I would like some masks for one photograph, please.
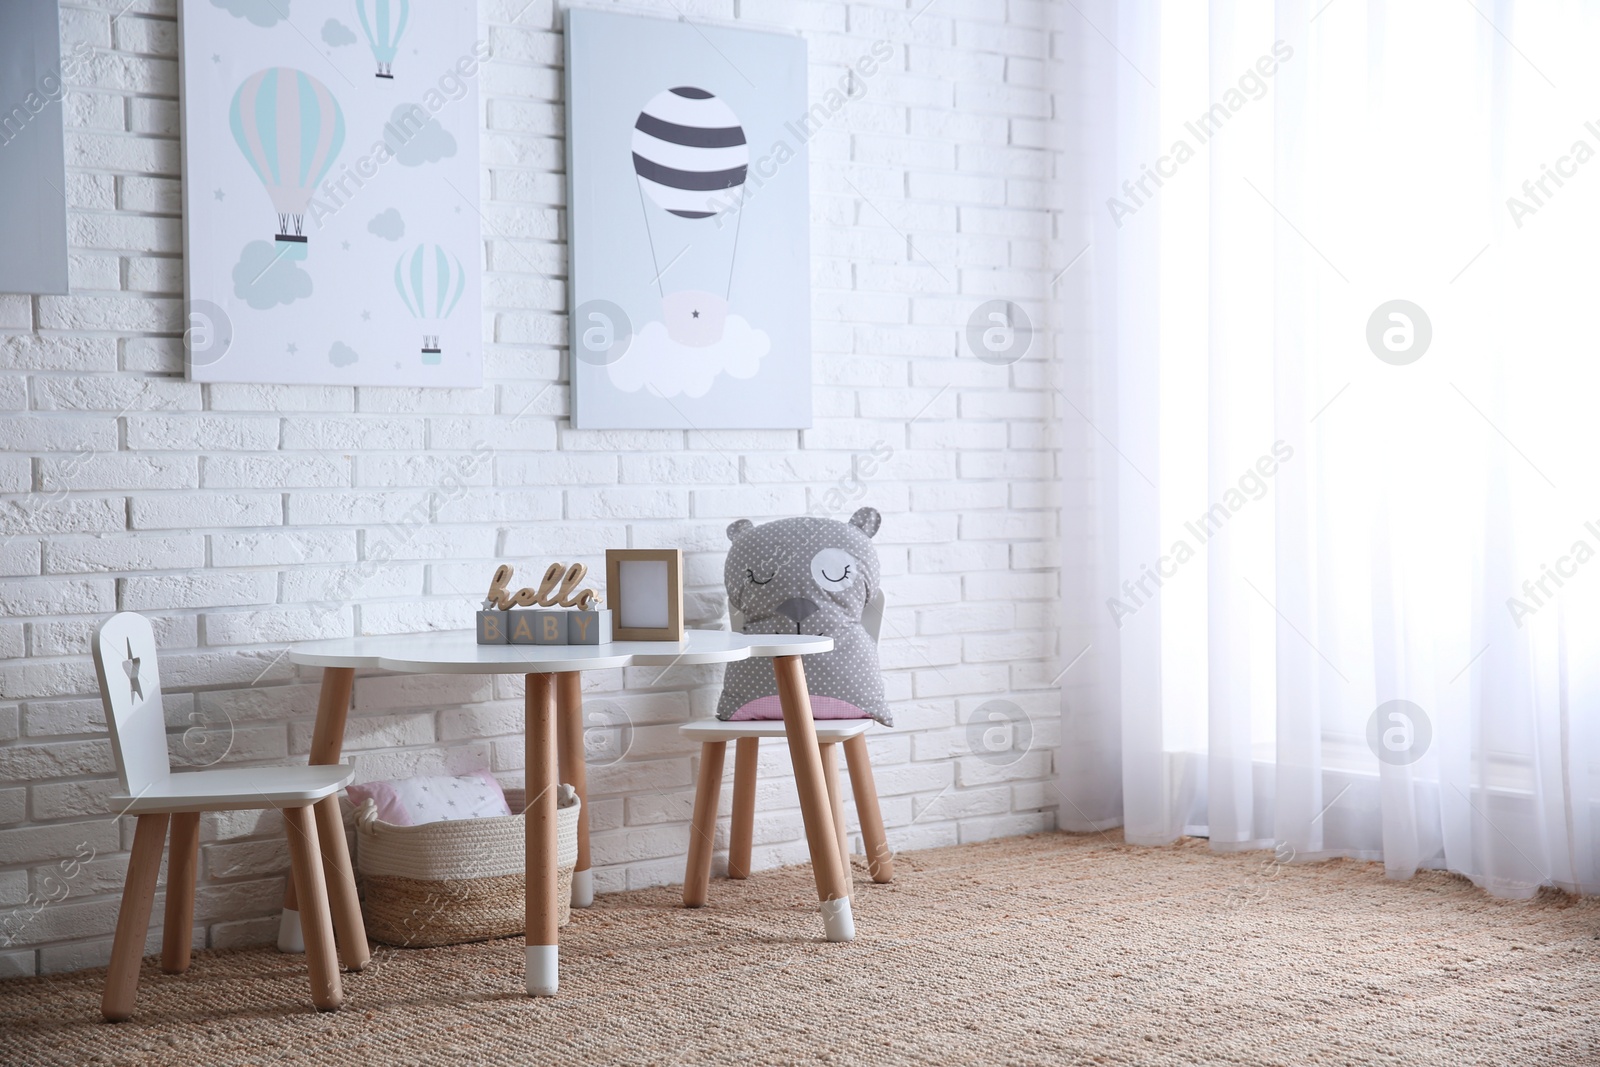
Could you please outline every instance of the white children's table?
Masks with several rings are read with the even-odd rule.
[[[688,630],[684,643],[623,641],[593,646],[478,645],[471,631],[348,638],[300,644],[289,652],[292,663],[324,669],[309,763],[339,763],[355,670],[372,669],[415,674],[524,674],[526,678],[526,988],[530,995],[553,996],[558,988],[557,877],[557,784],[563,779],[575,788],[581,800],[577,865],[573,879],[572,904],[586,908],[592,901],[580,672],[638,665],[695,665],[733,662],[754,656],[772,659],[827,939],[852,940],[854,933],[850,901],[800,656],[832,650],[833,640],[827,636],[743,634],[717,630]],[[348,858],[327,872],[336,925],[351,944],[348,958],[358,970],[366,961],[367,951]],[[297,906],[291,882],[284,904],[290,921]],[[323,800],[337,811],[337,797]]]

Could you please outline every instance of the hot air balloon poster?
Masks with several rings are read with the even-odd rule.
[[[477,81],[489,46],[478,38],[475,0],[331,0],[312,6],[278,0],[182,0],[181,52],[187,326],[183,344],[192,381],[464,387],[482,385],[482,338]]]
[[[808,257],[807,54],[800,37],[570,7],[566,21],[570,286],[569,336],[574,425],[581,428],[799,428],[811,425],[809,261]]]

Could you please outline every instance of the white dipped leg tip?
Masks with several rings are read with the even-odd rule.
[[[281,915],[277,943],[278,951],[286,953],[304,953],[305,947],[299,912],[291,909],[284,909]]]
[[[592,906],[594,897],[593,880],[593,869],[581,871],[575,871],[572,878],[571,906],[578,908],[588,908]]]
[[[528,994],[532,996],[553,996],[557,993],[559,982],[559,951],[557,946],[534,946],[530,945],[525,947],[526,959],[526,982]]]
[[[854,940],[855,934],[850,898],[822,902],[821,907],[826,937],[829,942],[848,942]]]

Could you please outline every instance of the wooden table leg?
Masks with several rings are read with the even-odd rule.
[[[799,656],[777,656],[772,659],[802,814],[828,941],[849,941],[854,939],[853,916],[832,815],[802,662]]]
[[[293,879],[304,914],[303,935],[313,1003],[321,1011],[335,1010],[342,1004],[342,992],[316,823],[312,806],[284,808]]]
[[[753,826],[760,739],[755,736],[737,739],[736,750],[728,864],[728,878],[733,879],[746,879],[750,873],[753,839]]]
[[[162,968],[166,973],[183,974],[190,964],[200,815],[197,811],[172,814],[170,821],[170,838],[166,901],[162,940]]]
[[[885,884],[893,881],[893,866],[891,853],[887,844],[880,806],[869,758],[865,735],[858,734],[843,743],[870,873],[874,882]]]
[[[138,815],[121,904],[118,911],[110,963],[102,999],[102,1014],[107,1021],[125,1020],[131,1015],[134,1005],[140,968],[169,820],[168,813]]]
[[[707,903],[712,854],[726,747],[726,741],[707,741],[702,744],[702,754],[688,848],[683,896],[683,906],[690,908],[702,907]]]
[[[316,817],[320,831],[324,874],[341,961],[347,969],[360,971],[371,959],[337,797],[332,795],[318,803]],[[324,668],[309,760],[312,765],[339,764],[354,680],[354,668]],[[280,951],[297,952],[305,950],[293,877],[286,887],[278,944]]]
[[[586,768],[581,683],[580,672],[559,672],[555,675],[560,779],[575,789],[580,802],[577,832],[577,859],[572,881],[571,903],[573,907],[586,908],[593,904],[593,883],[589,835],[589,811],[586,784]]]
[[[525,827],[525,957],[527,993],[537,996],[554,996],[559,986],[557,875],[557,738],[554,679],[548,674],[528,674],[525,679],[526,814]]]
[[[823,772],[831,809],[847,891],[853,898],[853,877],[838,766],[838,742],[827,742],[820,745]]]

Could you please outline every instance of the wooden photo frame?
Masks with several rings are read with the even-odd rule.
[[[682,552],[677,549],[608,549],[606,553],[606,598],[613,615],[613,638],[620,641],[682,641],[684,636],[683,611]]]

